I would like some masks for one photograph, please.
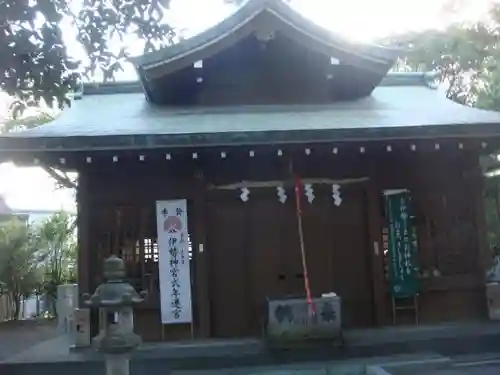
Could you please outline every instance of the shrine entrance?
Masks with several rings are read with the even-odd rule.
[[[275,188],[251,188],[248,201],[242,202],[240,190],[211,191],[207,204],[207,249],[209,260],[209,284],[211,307],[211,335],[215,337],[242,337],[257,336],[262,333],[266,298],[281,298],[289,296],[304,296],[304,279],[293,189],[286,189],[287,200],[283,203],[278,200]],[[343,311],[343,326],[348,327],[365,327],[374,325],[374,309],[370,253],[372,245],[368,229],[368,208],[365,185],[360,182],[341,186],[342,202],[338,207],[332,198],[331,185],[315,186],[314,200],[310,204],[304,196],[303,205],[303,226],[307,261],[312,295],[319,296],[324,293],[334,292],[342,297]]]

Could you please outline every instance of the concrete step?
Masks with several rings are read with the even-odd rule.
[[[347,360],[331,360],[309,362],[288,358],[288,363],[284,363],[285,358],[268,357],[265,365],[257,358],[243,362],[241,357],[234,362],[232,366],[228,366],[230,358],[218,363],[190,359],[189,363],[176,361],[163,358],[149,358],[135,359],[131,361],[131,375],[150,375],[156,373],[182,375],[217,375],[221,374],[236,375],[360,375],[366,374],[368,369],[375,366],[395,369],[404,368],[424,368],[431,363],[435,366],[446,361],[446,359],[434,353],[415,353],[382,357],[359,358]],[[12,375],[53,375],[57,373],[67,373],[71,375],[104,375],[105,367],[103,361],[93,360],[77,361],[34,363],[13,363],[0,365],[0,373]]]
[[[340,348],[329,345],[310,346],[285,350],[272,350],[257,342],[244,343],[236,345],[197,344],[146,346],[134,353],[131,362],[131,375],[150,375],[156,373],[167,375],[173,371],[222,370],[237,369],[251,375],[254,369],[269,366],[273,368],[277,366],[315,362],[324,364],[335,362],[335,367],[327,367],[328,371],[343,371],[338,362],[349,361],[349,366],[356,365],[352,370],[363,369],[371,365],[376,365],[388,372],[416,372],[423,363],[407,363],[413,361],[432,360],[432,354],[425,357],[417,353],[434,353],[434,366],[443,361],[442,357],[475,353],[500,351],[500,333],[493,334],[469,334],[465,337],[425,338],[404,342],[365,342],[361,339],[357,342],[351,341],[346,348]],[[13,359],[0,363],[0,374],[19,375],[50,375],[59,374],[82,375],[104,375],[103,357],[90,350],[78,353],[69,353],[66,345],[66,353],[56,347],[56,343],[48,342],[40,345],[39,353],[33,348]],[[386,363],[381,358],[390,358],[393,363],[395,358],[399,358],[400,365]]]

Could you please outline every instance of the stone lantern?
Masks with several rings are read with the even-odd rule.
[[[104,310],[105,321],[104,330],[92,340],[95,347],[106,356],[106,367],[108,375],[115,375],[129,374],[129,360],[131,352],[141,343],[141,339],[138,335],[134,333],[133,314],[133,306],[142,303],[147,294],[146,292],[137,293],[133,286],[124,281],[125,275],[125,266],[123,260],[113,255],[104,261],[103,274],[106,281],[98,287],[93,295],[84,294],[85,305],[90,307]]]

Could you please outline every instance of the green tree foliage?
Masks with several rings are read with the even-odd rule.
[[[63,41],[63,32],[60,25],[64,14],[67,10],[67,3],[63,0],[48,1],[44,0],[36,1],[15,0],[0,2],[0,47],[2,51],[0,55],[0,89],[5,92],[16,97],[14,109],[16,113],[26,106],[35,106],[43,99],[48,105],[52,105],[55,101],[61,105],[67,101],[66,94],[75,81],[76,77],[72,72],[78,67],[78,63],[68,57]]]
[[[383,42],[388,43],[395,43],[407,49],[407,53],[397,65],[397,69],[412,71],[436,71],[439,82],[446,88],[446,95],[449,99],[460,103],[485,109],[500,111],[500,38],[500,5],[494,4],[490,10],[488,19],[474,24],[455,24],[441,32],[433,31],[394,37]],[[491,176],[484,181],[485,210],[490,247],[496,252],[500,247],[500,178],[496,176]],[[491,155],[480,160],[485,172],[498,171],[500,167],[498,155]]]
[[[436,31],[432,30],[419,33],[395,36],[385,39],[381,43],[396,45],[403,48],[407,51],[395,67],[399,70],[414,71],[436,71],[438,82],[446,87],[446,96],[452,100],[467,105],[477,105],[484,108],[500,110],[493,98],[497,93],[499,80],[496,72],[500,56],[498,52],[500,45],[498,35],[500,28],[500,5],[493,5],[489,13],[489,19],[472,24],[454,24],[443,31]]]
[[[16,131],[20,130],[33,128],[37,127],[54,119],[54,117],[49,114],[45,112],[41,112],[34,115],[25,116],[21,117],[10,117],[6,118],[0,126],[0,133],[7,133],[12,131]]]
[[[89,60],[87,71],[91,73],[101,69],[105,80],[113,79],[115,73],[122,69],[123,62],[128,55],[130,46],[123,39],[135,37],[138,43],[143,45],[142,52],[149,52],[172,43],[175,37],[175,32],[164,20],[165,13],[170,1],[166,0],[113,0],[109,1],[97,0],[83,0],[83,6],[75,20],[78,32],[78,39],[84,48]]]
[[[59,212],[50,217],[43,222],[38,229],[41,247],[40,253],[41,259],[41,267],[43,270],[43,290],[47,296],[51,304],[51,311],[56,314],[57,287],[64,284],[76,282],[76,242],[75,229],[76,225],[75,218],[64,212]]]
[[[500,111],[500,5],[494,4],[489,13],[489,19],[470,25],[458,24],[452,25],[444,31],[427,31],[422,33],[393,37],[382,42],[396,44],[406,49],[408,53],[397,63],[396,70],[411,71],[436,71],[437,79],[446,89],[446,95],[449,99],[465,105],[475,106],[484,109]],[[492,250],[492,255],[500,254],[500,176],[490,176],[484,180],[484,196],[488,241]],[[482,158],[481,162],[485,173],[500,170],[499,156],[495,154]]]
[[[476,106],[482,109],[490,109],[500,111],[500,66],[495,64],[489,70],[485,75],[485,79],[483,81],[481,89],[478,92]],[[500,59],[498,62],[500,63]]]
[[[69,104],[67,94],[77,83],[80,71],[90,74],[101,72],[105,80],[113,78],[114,74],[122,68],[122,63],[129,53],[130,44],[125,41],[135,35],[133,47],[141,43],[145,52],[173,42],[175,32],[164,22],[164,15],[170,0],[139,0],[135,1],[123,0],[7,0],[0,3],[0,89],[16,98],[13,107],[15,115],[19,114],[28,106],[38,106],[41,101],[49,106]],[[75,61],[68,53],[67,42],[73,32],[86,55],[82,61]]]
[[[33,294],[42,292],[47,296],[51,306],[51,311],[56,313],[57,286],[64,284],[76,282],[76,240],[75,233],[76,223],[74,218],[67,213],[61,212],[55,214],[47,219],[39,226],[33,226],[18,220],[0,221],[0,294],[8,294],[14,302],[15,306],[12,319],[18,319],[20,311],[21,300]]]
[[[12,319],[18,319],[20,311],[21,301],[23,297],[25,298],[32,294],[40,284],[42,274],[39,265],[40,255],[39,251],[40,247],[40,239],[36,230],[24,222],[17,220],[6,221],[0,223],[0,277],[1,293],[10,295],[14,303],[15,307]]]

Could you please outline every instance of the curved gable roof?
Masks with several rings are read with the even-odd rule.
[[[137,57],[130,59],[145,77],[150,79],[164,75],[190,65],[199,60],[206,59],[231,46],[252,33],[267,31],[271,32],[280,31],[284,33],[289,37],[317,51],[336,58],[348,64],[362,67],[380,74],[385,75],[395,62],[400,50],[373,45],[355,43],[349,42],[337,35],[317,25],[294,10],[281,0],[248,0],[237,12],[217,25],[204,32],[175,45]]]

